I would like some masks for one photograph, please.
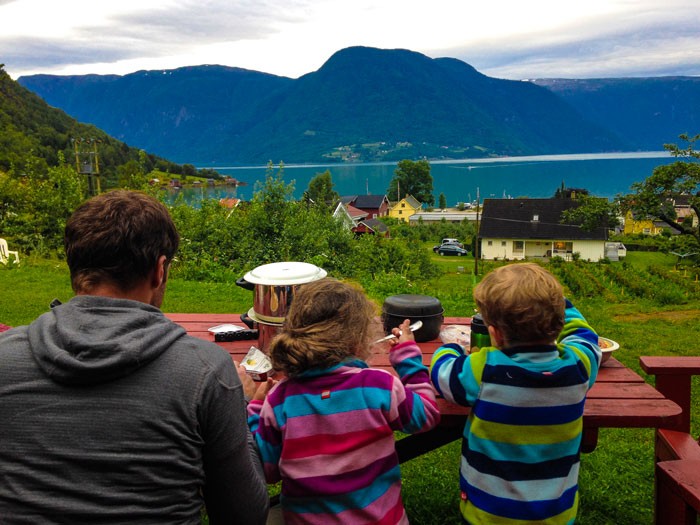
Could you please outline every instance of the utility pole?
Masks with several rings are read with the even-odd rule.
[[[101,192],[100,183],[100,176],[99,161],[97,149],[97,144],[103,141],[99,139],[89,138],[75,138],[70,140],[73,141],[77,173],[86,175],[88,186],[88,193],[91,197]]]
[[[478,274],[478,264],[480,247],[479,236],[479,200],[480,198],[479,193],[479,189],[477,186],[476,197],[476,239],[474,245],[474,276],[476,277]]]

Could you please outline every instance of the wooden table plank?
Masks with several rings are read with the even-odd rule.
[[[633,399],[587,398],[584,410],[584,425],[595,427],[632,428],[658,428],[674,424],[681,413],[681,408],[675,403],[667,399],[649,398]]]
[[[587,397],[589,399],[597,398],[610,399],[635,399],[639,398],[646,399],[664,399],[664,396],[657,390],[647,383],[630,382],[616,383],[606,382],[608,383],[600,383],[596,382],[593,387],[589,390]]]

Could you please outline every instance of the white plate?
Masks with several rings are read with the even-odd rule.
[[[600,346],[600,342],[604,341],[609,345],[605,348],[601,346],[601,350],[604,352],[611,352],[616,350],[620,348],[619,344],[615,341],[612,340],[608,338],[602,337],[599,336],[599,344]]]
[[[237,331],[243,330],[243,328],[239,326],[231,324],[222,324],[208,328],[208,331],[212,333],[217,333]]]

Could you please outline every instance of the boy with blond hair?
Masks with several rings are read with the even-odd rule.
[[[446,343],[432,356],[431,379],[439,394],[455,404],[473,407],[464,430],[460,470],[461,514],[468,524],[520,524],[527,522],[546,524],[567,524],[575,522],[578,504],[578,480],[583,411],[586,394],[596,379],[601,357],[597,335],[576,308],[564,297],[562,288],[554,276],[537,264],[521,263],[500,267],[489,274],[474,288],[474,298],[488,329],[492,345],[469,355],[456,343]]]

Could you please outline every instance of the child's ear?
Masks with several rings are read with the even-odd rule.
[[[505,347],[505,340],[502,331],[495,326],[489,325],[487,328],[491,340],[491,344],[497,348],[501,349]]]

